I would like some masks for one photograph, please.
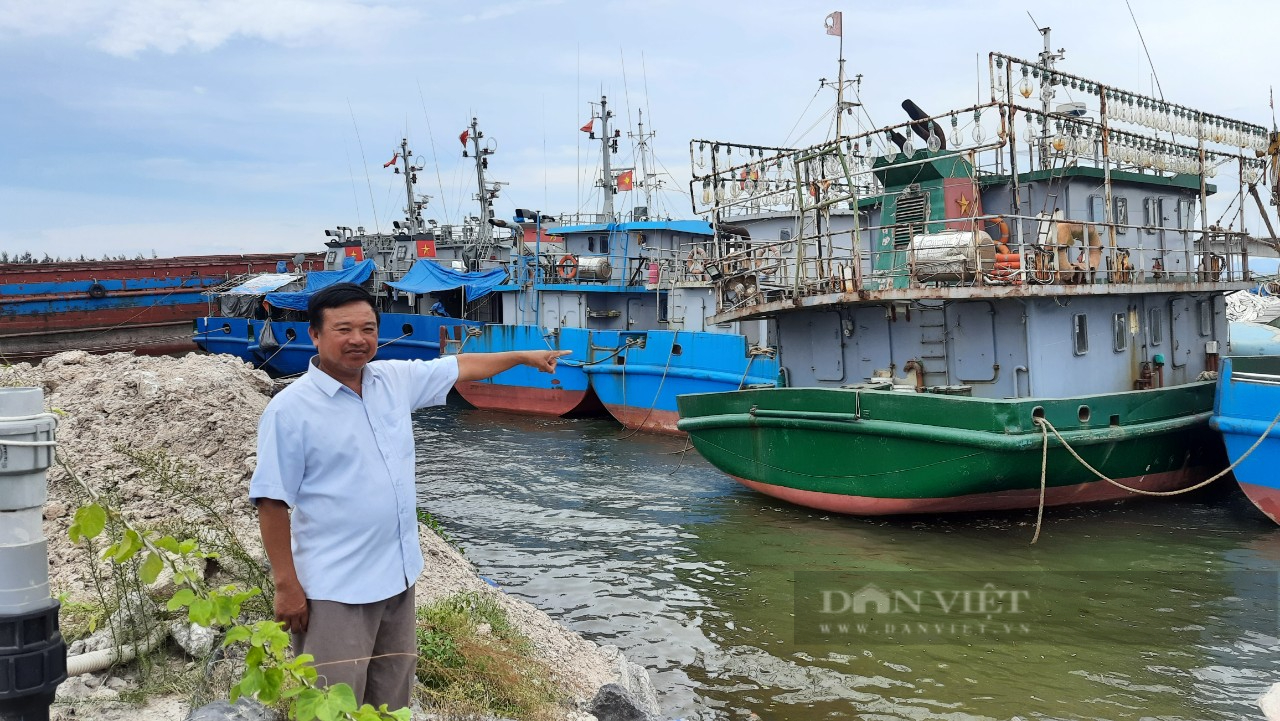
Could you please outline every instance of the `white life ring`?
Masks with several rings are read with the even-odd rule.
[[[706,250],[700,246],[694,246],[688,254],[686,265],[687,273],[697,279],[705,281],[710,280],[710,276],[706,273],[706,262],[709,256]]]

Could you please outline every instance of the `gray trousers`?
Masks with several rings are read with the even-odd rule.
[[[322,687],[346,682],[353,690],[358,704],[368,703],[376,708],[385,703],[393,711],[409,706],[417,661],[414,586],[386,600],[365,604],[346,604],[334,601],[308,600],[309,619],[307,632],[292,634],[294,654],[312,654]]]

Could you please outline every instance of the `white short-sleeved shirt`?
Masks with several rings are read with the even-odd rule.
[[[424,567],[417,529],[413,433],[410,415],[413,410],[443,403],[458,374],[456,356],[430,361],[373,361],[364,368],[360,396],[318,368],[313,358],[307,373],[271,399],[259,423],[256,469],[248,491],[252,502],[262,498],[280,499],[291,507],[292,556],[306,598],[356,604],[380,601],[400,593],[414,583]]]

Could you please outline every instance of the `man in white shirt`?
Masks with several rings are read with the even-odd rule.
[[[312,654],[319,674],[326,684],[348,683],[359,702],[396,709],[408,706],[417,662],[413,586],[424,565],[417,533],[413,437],[410,416],[414,409],[442,403],[457,380],[479,380],[522,364],[553,374],[557,359],[570,351],[519,351],[454,355],[430,361],[372,361],[378,345],[378,319],[373,296],[358,285],[343,282],[316,292],[308,303],[311,336],[317,351],[306,374],[272,399],[260,420],[257,465],[250,487],[250,499],[258,506],[261,532],[276,584],[275,615],[293,634],[295,653]]]

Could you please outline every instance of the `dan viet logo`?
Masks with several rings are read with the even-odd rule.
[[[911,640],[925,641],[971,637],[1007,638],[1030,636],[1032,630],[1030,609],[1032,592],[1024,588],[1003,588],[989,582],[977,588],[883,588],[873,582],[854,590],[824,588],[808,595],[809,606],[802,619],[799,606],[797,610],[797,635],[807,627],[806,637],[836,641],[878,637],[888,641],[901,642]]]

